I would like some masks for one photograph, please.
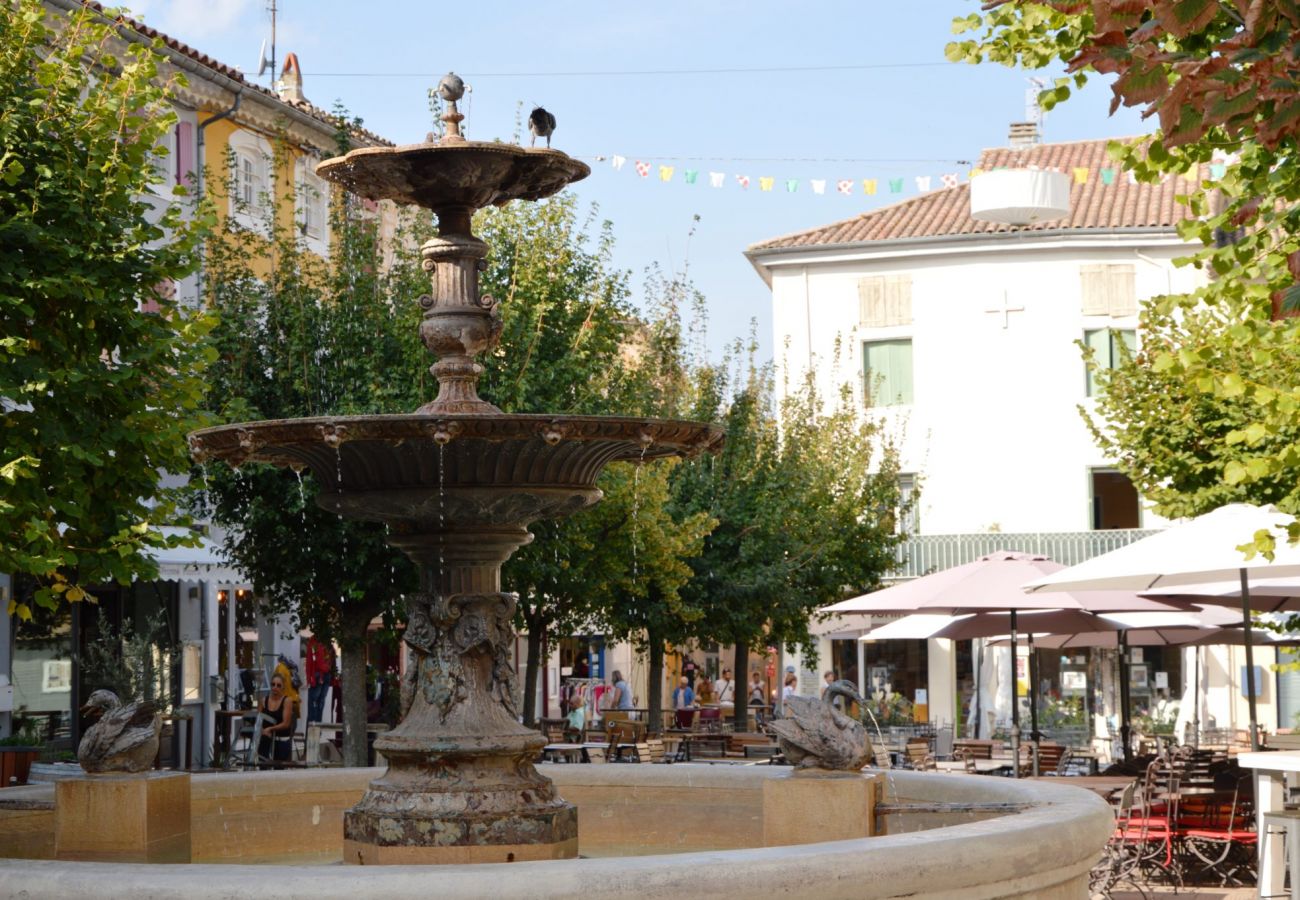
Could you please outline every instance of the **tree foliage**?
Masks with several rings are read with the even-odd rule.
[[[187,219],[150,157],[175,123],[154,47],[117,41],[111,26],[88,6],[73,12],[55,27],[36,0],[15,0],[0,18],[0,305],[0,545],[0,569],[21,576],[8,612],[30,619],[32,602],[52,608],[61,599],[80,601],[93,584],[153,577],[157,572],[148,549],[174,543],[155,527],[179,522],[172,493],[159,485],[163,473],[187,468],[186,432],[197,424],[208,352],[204,342],[207,320],[175,301],[174,283],[192,271],[203,222]]]
[[[385,269],[377,219],[365,216],[354,197],[331,204],[331,251],[328,261],[307,249],[296,226],[277,217],[274,210],[286,202],[281,196],[260,205],[271,212],[251,230],[231,216],[208,243],[205,277],[209,303],[220,318],[212,336],[220,354],[210,380],[209,403],[221,421],[405,411],[423,402],[421,368],[415,364],[416,298],[428,282],[409,251]],[[345,757],[350,764],[365,765],[365,646],[374,618],[394,626],[403,613],[402,596],[417,586],[413,564],[386,543],[383,524],[345,520],[315,504],[319,488],[315,479],[271,466],[249,465],[238,471],[216,465],[201,472],[199,502],[209,507],[214,520],[227,528],[226,550],[253,582],[264,611],[289,615],[296,625],[342,645],[344,672]],[[288,171],[283,141],[276,146],[275,171]],[[212,203],[229,203],[229,184],[213,192]],[[340,117],[340,141],[346,144],[348,122]]]
[[[949,44],[949,59],[1035,67],[1064,62],[1069,74],[1042,95],[1049,108],[1097,72],[1112,77],[1113,105],[1139,106],[1161,126],[1151,138],[1112,148],[1113,155],[1143,181],[1190,175],[1185,201],[1193,215],[1179,226],[1180,235],[1201,247],[1184,261],[1206,271],[1207,282],[1191,294],[1157,298],[1142,311],[1142,350],[1113,374],[1098,379],[1106,393],[1095,429],[1129,474],[1169,514],[1194,514],[1235,498],[1274,503],[1295,512],[1300,459],[1291,440],[1300,394],[1294,375],[1294,349],[1300,336],[1298,320],[1277,314],[1294,309],[1300,299],[1300,171],[1293,163],[1300,134],[1300,9],[1281,0],[1130,3],[1123,0],[1090,2],[994,2],[983,12],[954,21],[955,32],[976,31],[978,36]],[[1259,534],[1253,548],[1268,553],[1273,548],[1272,536]]]

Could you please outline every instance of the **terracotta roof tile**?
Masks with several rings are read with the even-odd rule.
[[[749,252],[800,247],[818,247],[876,241],[972,234],[1073,229],[1096,230],[1141,227],[1174,227],[1176,223],[1191,216],[1187,208],[1176,201],[1175,194],[1188,192],[1184,180],[1171,178],[1160,184],[1132,184],[1107,153],[1108,139],[1066,143],[1038,144],[1022,148],[995,148],[982,151],[978,166],[986,171],[997,168],[1058,167],[1070,174],[1073,168],[1088,168],[1089,176],[1085,183],[1071,183],[1071,214],[1065,219],[1025,226],[1011,226],[970,218],[969,183],[934,191],[842,221],[757,243],[749,248]],[[1105,185],[1100,176],[1101,168],[1115,168],[1114,184]]]
[[[114,21],[152,40],[157,39],[170,49],[231,80],[242,84],[245,90],[252,90],[278,103],[295,108],[330,127],[338,127],[339,117],[307,101],[293,102],[282,100],[275,91],[247,80],[241,71],[137,20],[120,13],[114,13],[112,17]],[[352,128],[351,132],[374,144],[385,146],[394,146],[392,142],[364,128]],[[109,13],[104,6],[95,0],[82,0],[84,5],[107,17]]]

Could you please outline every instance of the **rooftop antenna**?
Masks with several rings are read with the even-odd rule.
[[[1047,80],[1037,77],[1031,77],[1027,79],[1029,85],[1025,93],[1025,121],[1041,127],[1047,114],[1039,103],[1039,95],[1047,86]]]
[[[271,88],[276,91],[278,87],[276,80],[276,34],[277,4],[276,0],[269,0],[268,7],[271,19],[270,55],[268,59],[266,52],[267,46],[264,40],[259,58],[259,66],[257,74],[260,78],[269,68],[271,75]]]

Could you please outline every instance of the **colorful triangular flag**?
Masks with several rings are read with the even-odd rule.
[[[895,178],[889,180],[890,193],[901,193],[904,185],[904,178]]]
[[[1212,178],[1217,179],[1223,178],[1226,173],[1226,165],[1223,163],[1211,163],[1209,167]]]
[[[616,171],[621,169],[624,165],[626,161],[625,157],[618,155],[614,155],[611,160],[612,166]]]
[[[650,163],[638,161],[635,164],[635,168],[639,176],[643,178],[648,177],[651,167]]]
[[[793,193],[797,191],[798,185],[799,183],[797,179],[787,179],[785,183],[786,189],[788,193]]]
[[[940,176],[942,184],[944,188],[953,188],[957,186],[959,177],[957,173],[945,173]]]
[[[695,184],[699,173],[698,170],[691,169],[687,169],[683,171],[683,176],[686,183],[691,184]]]
[[[851,195],[854,181],[845,179],[837,181],[837,190],[840,194]]]
[[[866,195],[875,195],[877,191],[878,180],[873,178],[871,179],[863,179],[863,190]]]
[[[1074,167],[1072,170],[1074,183],[1079,184],[1087,184],[1089,177],[1089,169],[1086,167]]]
[[[1116,172],[1115,168],[1105,167],[1100,169],[1100,175],[1102,183],[1108,186],[1114,184]]]
[[[812,189],[814,193],[820,195],[824,194],[826,185],[826,180],[822,179],[812,179],[810,182]]]
[[[761,176],[759,179],[760,190],[765,191],[771,191],[774,185],[775,177],[765,176]]]
[[[915,182],[918,192],[928,192],[931,188],[931,176],[915,176]]]
[[[709,178],[711,187],[718,188],[724,187],[725,173],[711,171],[709,174]]]
[[[737,175],[736,180],[742,189],[747,189],[750,183],[750,177],[746,175]]]
[[[664,182],[669,182],[672,178],[676,167],[661,165],[658,168],[659,179]]]

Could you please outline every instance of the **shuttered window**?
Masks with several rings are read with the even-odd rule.
[[[913,400],[912,343],[911,339],[865,342],[863,346],[863,358],[864,362],[863,379],[864,396],[867,407],[876,407],[911,404]]]
[[[881,327],[912,324],[911,295],[911,277],[906,275],[864,277],[859,280],[860,324],[866,327]]]
[[[1134,265],[1109,265],[1081,265],[1082,314],[1092,316],[1122,317],[1136,315],[1137,306]]]
[[[1094,362],[1097,367],[1105,369],[1114,369],[1122,362],[1125,353],[1132,355],[1136,350],[1136,332],[1132,329],[1097,329],[1084,331],[1084,343],[1092,352]],[[1095,396],[1098,390],[1095,369],[1085,363],[1086,396]]]

